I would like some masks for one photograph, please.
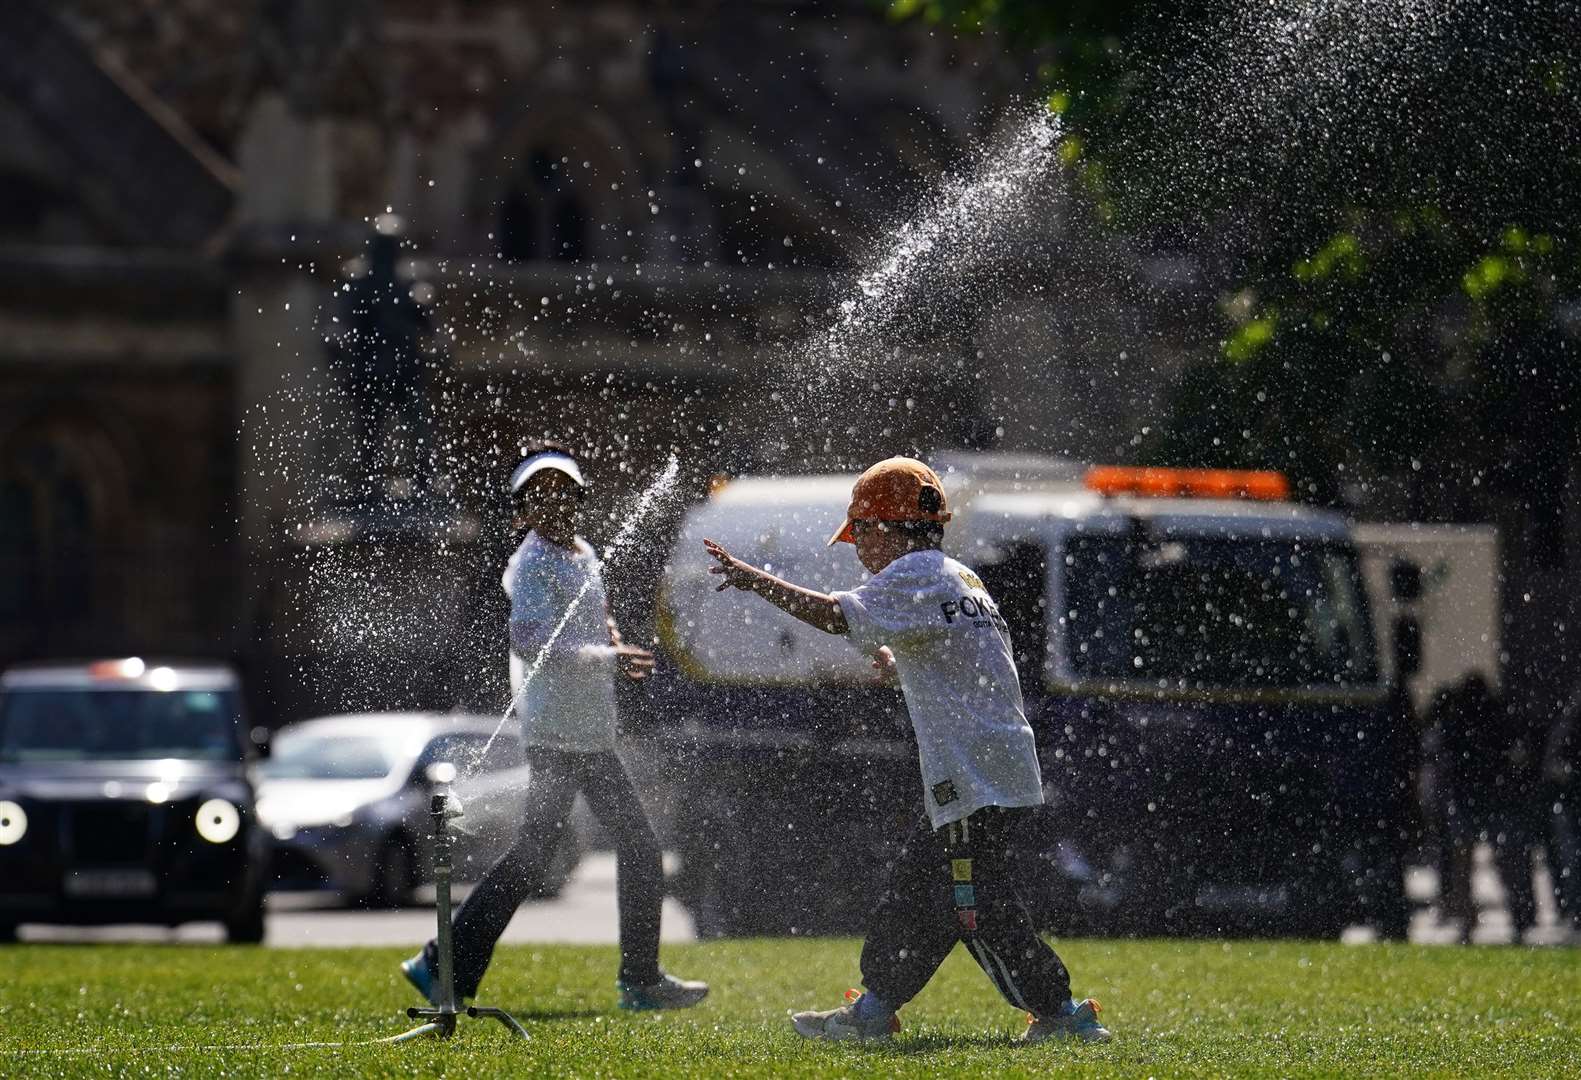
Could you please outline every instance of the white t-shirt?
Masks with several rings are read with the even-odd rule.
[[[614,748],[616,732],[615,679],[616,661],[606,622],[608,607],[598,556],[586,541],[578,537],[575,553],[529,532],[508,563],[501,583],[512,604],[509,624],[511,688],[516,711],[527,745],[565,750],[594,751]],[[564,626],[545,653],[544,647],[564,619]]]
[[[843,612],[852,642],[868,653],[889,645],[917,740],[926,805],[934,828],[960,820],[983,806],[1022,807],[1042,804],[1043,794],[1034,734],[1026,719],[1007,627],[979,578],[963,564],[931,549],[901,556],[857,590],[833,594]]]

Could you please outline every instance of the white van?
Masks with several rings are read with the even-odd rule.
[[[1046,875],[1039,888],[1052,924],[1152,931],[1283,928],[1330,934],[1363,914],[1364,882],[1377,874],[1375,795],[1386,785],[1396,727],[1351,524],[1338,514],[1288,501],[1278,474],[1191,470],[1100,469],[1047,458],[964,454],[934,457],[956,514],[946,531],[946,550],[978,571],[1010,624],[1030,720],[1038,737],[1048,800],[1039,852]],[[850,547],[825,545],[843,518],[854,475],[733,479],[686,516],[662,586],[660,640],[672,670],[653,687],[669,715],[686,719],[668,745],[687,784],[682,846],[689,900],[703,930],[725,933],[856,930],[882,875],[889,837],[903,836],[921,805],[915,750],[902,705],[854,648],[764,606],[713,592],[703,536],[793,582],[824,590],[855,585],[864,575]]]

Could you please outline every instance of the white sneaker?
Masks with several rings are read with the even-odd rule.
[[[1060,1040],[1074,1039],[1087,1042],[1108,1042],[1112,1037],[1111,1032],[1101,1024],[1098,1018],[1101,1008],[1100,1002],[1090,998],[1078,1003],[1073,1002],[1073,1011],[1060,1017],[1042,1018],[1028,1014],[1029,1026],[1020,1038],[1022,1042],[1030,1044],[1040,1043],[1051,1039]]]
[[[836,1009],[824,1011],[810,1011],[793,1014],[791,1019],[797,1033],[807,1039],[834,1041],[888,1041],[901,1027],[898,1017],[894,1015],[872,1019],[863,1019],[857,1016],[856,1003],[862,995],[854,989],[846,992],[847,1005]]]

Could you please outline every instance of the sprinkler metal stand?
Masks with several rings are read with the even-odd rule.
[[[442,782],[431,796],[430,812],[433,822],[434,855],[433,866],[436,891],[437,935],[436,941],[438,1002],[432,1007],[407,1009],[408,1018],[426,1020],[423,1024],[390,1040],[400,1042],[431,1034],[447,1040],[456,1032],[457,1018],[463,1012],[457,1008],[454,989],[451,883],[452,873],[451,849],[454,841],[449,829],[450,818],[461,816],[461,809],[453,803],[447,787]],[[472,1006],[463,1010],[469,1018],[491,1018],[500,1022],[517,1038],[529,1038],[526,1030],[507,1012],[497,1008]]]

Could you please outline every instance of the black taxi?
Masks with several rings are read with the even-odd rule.
[[[161,663],[134,657],[73,664],[39,664],[13,668],[0,675],[0,940],[15,938],[20,923],[80,924],[222,922],[230,942],[262,941],[267,838],[257,825],[247,768],[254,753],[242,712],[240,686],[234,670],[221,664]]]

